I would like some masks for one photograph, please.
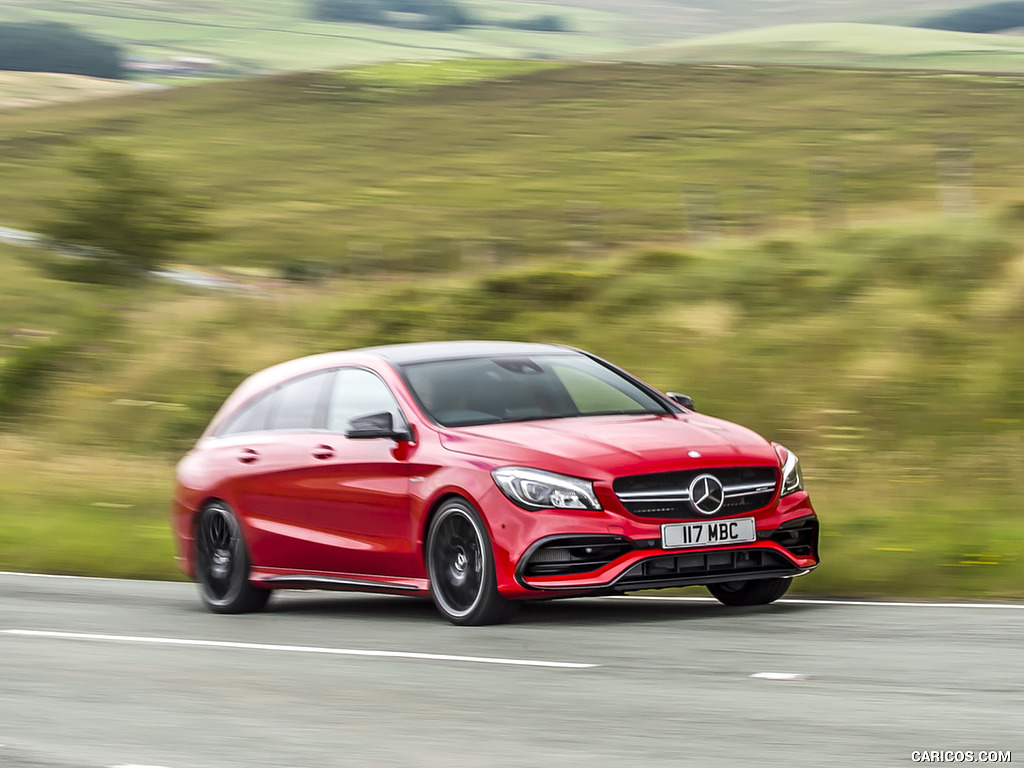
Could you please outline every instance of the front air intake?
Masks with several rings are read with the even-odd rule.
[[[578,574],[590,572],[601,568],[632,549],[634,545],[626,538],[615,536],[572,536],[548,539],[528,553],[525,566],[522,571],[524,576],[549,576]]]

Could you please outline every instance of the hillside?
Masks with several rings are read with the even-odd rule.
[[[233,295],[154,283],[127,290],[52,281],[32,266],[42,254],[1,245],[0,356],[0,560],[5,568],[168,577],[173,575],[166,515],[171,469],[226,393],[255,368],[297,355],[327,349],[428,338],[514,338],[575,344],[608,357],[662,388],[688,392],[704,411],[748,424],[800,453],[825,530],[825,566],[798,586],[817,593],[1022,597],[1024,530],[1019,514],[1024,447],[1024,267],[1018,79],[636,65],[549,67],[517,74],[511,63],[484,79],[466,62],[463,84],[444,84],[447,64],[314,74],[215,85],[13,113],[0,128],[0,206],[14,224],[29,228],[68,187],[67,162],[77,141],[99,136],[216,201],[212,222],[218,238],[182,255],[213,270],[232,266],[252,289]],[[277,276],[295,260],[312,262],[320,281],[287,283]],[[961,171],[966,146],[971,152],[969,182]],[[936,156],[961,162],[955,175]]]
[[[844,24],[801,24],[780,26],[715,35],[666,46],[653,47],[622,56],[627,59],[642,61],[773,64],[966,71],[1024,72],[1024,38],[871,24]]]
[[[218,237],[189,249],[186,257],[198,263],[274,268],[295,258],[353,270],[368,257],[395,265],[455,251],[480,260],[562,252],[574,242],[623,243],[677,238],[688,226],[738,232],[828,216],[862,219],[937,211],[946,168],[935,161],[939,152],[969,145],[976,202],[986,205],[1017,199],[1024,155],[1020,138],[1017,81],[854,73],[647,65],[561,67],[530,62],[485,65],[468,62],[303,74],[158,92],[110,101],[9,114],[0,133],[7,149],[0,157],[0,223],[31,230],[72,181],[66,169],[76,143],[87,137],[104,137],[166,172],[173,168],[185,190],[216,201],[211,223]],[[432,85],[461,78],[464,85]]]

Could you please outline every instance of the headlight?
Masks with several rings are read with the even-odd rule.
[[[524,467],[505,467],[494,470],[491,474],[499,488],[514,504],[529,510],[554,509],[582,509],[597,510],[601,509],[593,490],[593,484],[581,479]]]
[[[801,467],[798,458],[793,452],[784,449],[786,456],[782,470],[782,485],[781,496],[786,496],[804,489]]]

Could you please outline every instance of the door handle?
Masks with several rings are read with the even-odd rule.
[[[260,454],[255,449],[249,448],[242,448],[237,457],[239,461],[246,464],[250,464],[256,462],[259,458]]]
[[[322,460],[331,459],[334,455],[334,450],[331,446],[322,444],[313,449],[312,454],[315,459]]]

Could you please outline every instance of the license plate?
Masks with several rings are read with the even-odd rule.
[[[756,541],[756,530],[754,517],[728,520],[688,523],[675,523],[662,525],[662,548],[680,548],[751,542]]]

